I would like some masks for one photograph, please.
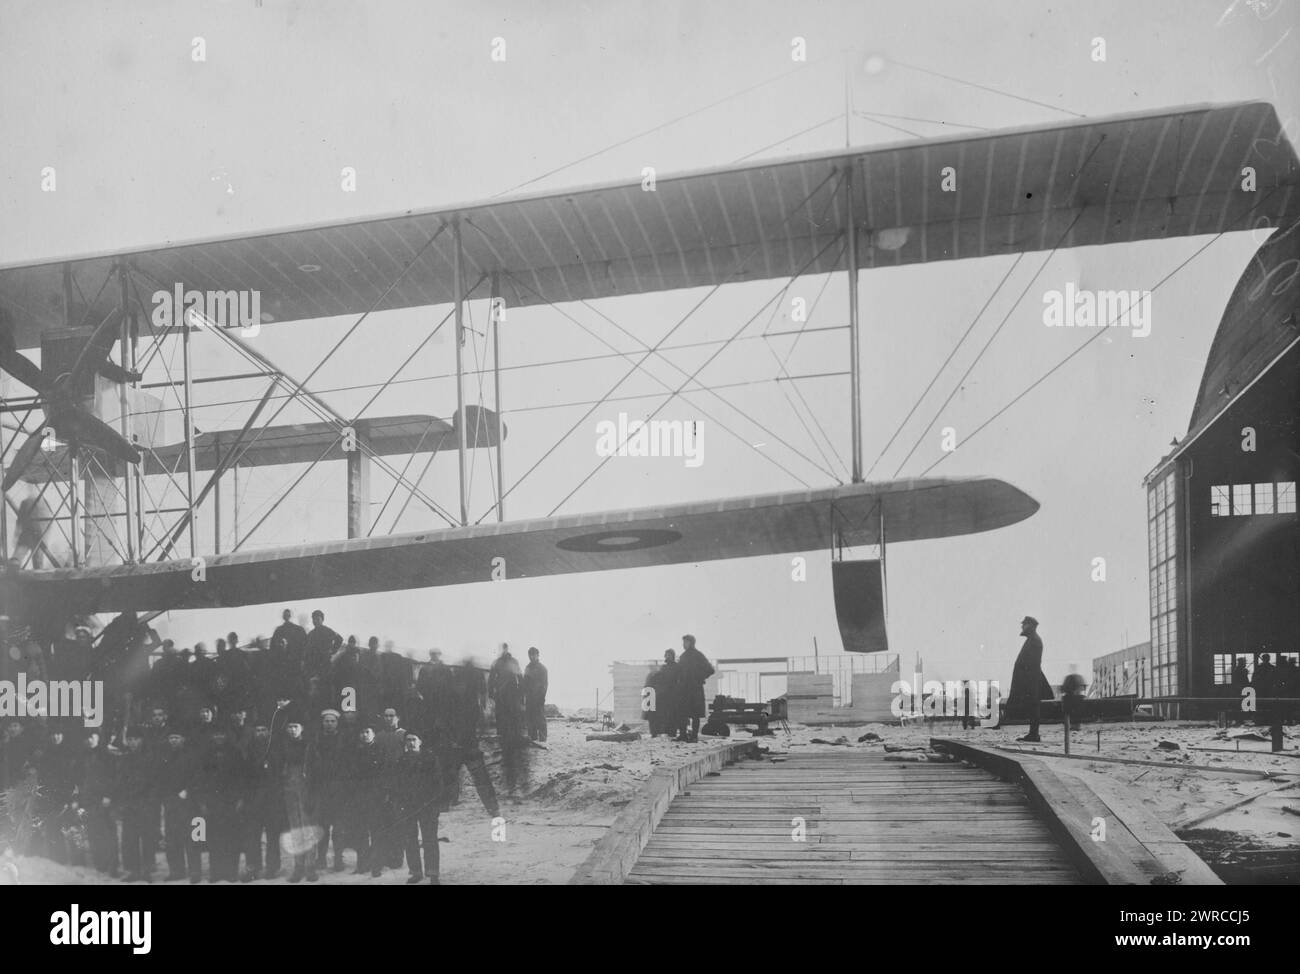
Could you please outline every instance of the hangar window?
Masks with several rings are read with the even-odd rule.
[[[1251,484],[1237,484],[1233,486],[1233,493],[1232,514],[1237,515],[1249,515],[1253,513],[1251,501]]]
[[[1256,514],[1273,514],[1274,488],[1273,483],[1256,483],[1254,487],[1254,509]]]
[[[1295,482],[1290,482],[1277,483],[1276,510],[1277,514],[1295,513]]]
[[[1222,517],[1229,516],[1231,511],[1230,494],[1230,489],[1227,485],[1211,486],[1211,516]]]

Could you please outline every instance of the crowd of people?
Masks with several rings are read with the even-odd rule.
[[[695,637],[689,634],[682,637],[683,648],[680,658],[672,648],[665,651],[663,664],[648,675],[644,685],[653,692],[643,695],[644,702],[643,718],[648,722],[651,736],[667,735],[680,741],[695,742],[699,739],[701,719],[706,715],[704,683],[715,671],[704,654],[697,649]]]
[[[32,825],[19,851],[86,866],[130,880],[154,880],[159,850],[164,854],[167,881],[202,882],[205,852],[209,882],[275,878],[286,865],[290,882],[318,880],[321,869],[345,870],[345,850],[356,850],[352,870],[376,878],[406,862],[410,883],[439,882],[438,815],[459,800],[461,769],[467,769],[488,817],[498,819],[501,808],[479,739],[488,711],[493,715],[507,791],[515,788],[527,746],[545,741],[548,674],[535,647],[523,669],[506,645],[486,672],[471,660],[448,666],[435,649],[426,664],[380,648],[373,636],[364,649],[325,625],[323,612],[313,612],[310,631],[294,623],[289,609],[270,639],[242,647],[236,632],[218,640],[212,656],[202,644],[181,651],[167,640],[153,646],[153,661],[118,703],[103,727],[85,728],[80,721],[14,718],[5,722],[0,740],[0,789],[31,786]],[[88,632],[82,631],[39,663],[53,670],[73,670],[69,656],[81,655],[83,672],[93,668]]]

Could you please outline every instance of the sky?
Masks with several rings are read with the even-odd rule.
[[[221,2],[2,2],[0,6],[0,265],[278,228],[608,181],[683,170],[913,137],[861,116],[845,127],[846,65],[853,104],[925,136],[1244,99],[1269,100],[1296,133],[1298,10],[1295,0],[1169,4],[724,2]],[[964,438],[1077,345],[1078,331],[1042,327],[1044,288],[1149,289],[1206,243],[1206,237],[1072,250],[1052,256],[1020,306],[1012,305],[1046,255],[1024,259],[892,446],[881,451],[1014,258],[967,260],[862,272],[862,421],[869,480],[920,474],[1001,477],[1041,502],[1034,517],[998,532],[889,547],[889,635],[908,672],[919,655],[929,677],[1009,680],[1023,614],[1039,618],[1049,679],[1148,635],[1144,476],[1186,429],[1209,344],[1231,289],[1260,241],[1245,232],[1223,236],[1154,294],[1151,335],[1100,340],[980,433]],[[617,357],[527,370],[518,366],[609,351],[561,311],[624,352],[639,346],[596,311],[653,345],[705,294],[697,290],[512,311],[502,331],[508,517],[616,509],[829,485],[846,478],[850,435],[846,332],[736,343],[699,374],[720,392],[677,397],[657,417],[704,421],[704,463],[688,468],[680,458],[617,458],[565,500],[596,464],[596,422],[647,414],[715,349],[665,352],[603,405],[534,470],[536,463],[629,365]],[[319,603],[340,633],[379,636],[410,652],[488,657],[499,642],[541,648],[556,703],[585,706],[610,688],[609,662],[655,658],[690,631],[711,658],[838,652],[828,552],[808,553],[808,580],[795,582],[786,556],[352,597]],[[312,385],[338,412],[353,415],[447,311],[447,306],[373,314],[314,377]],[[342,536],[346,529],[342,464],[313,469],[246,543],[252,548]],[[366,415],[455,412],[454,344],[440,333]],[[251,342],[301,379],[354,322],[351,318],[269,325]],[[723,288],[673,338],[686,343],[726,337],[787,284],[772,280]],[[247,637],[273,629],[281,605],[170,614],[157,625],[184,646],[234,629]],[[809,326],[847,323],[845,275],[795,280],[773,316],[761,316],[745,335],[793,328],[790,298],[816,305]],[[200,429],[238,429],[264,387],[234,380],[198,386]],[[287,466],[241,475],[238,506],[241,537],[303,471]],[[382,531],[441,526],[436,515],[399,493],[380,521]],[[195,338],[195,375],[247,371],[216,337]],[[456,507],[456,457],[446,453],[432,462],[422,485],[445,509]],[[494,502],[488,456],[474,453],[471,521]],[[1007,311],[1008,323],[944,409],[942,402]],[[490,366],[488,342],[474,335],[466,361]],[[372,512],[379,513],[392,482],[375,472]],[[800,392],[773,380],[786,354]],[[468,323],[484,333],[485,303],[471,302]],[[58,191],[40,192],[40,171],[55,166]],[[229,477],[223,550],[234,544]],[[942,452],[942,428],[954,428],[959,448]],[[355,193],[342,190],[343,167],[357,171]],[[1091,580],[1096,557],[1106,558],[1106,581]],[[805,41],[807,61],[791,60],[795,37]],[[478,375],[465,382],[469,402],[480,399]],[[210,545],[212,521],[205,511],[198,528]],[[309,418],[291,406],[279,422]]]

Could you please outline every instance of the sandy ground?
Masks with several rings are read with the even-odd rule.
[[[464,774],[460,804],[440,818],[442,881],[449,884],[564,884],[657,764],[672,765],[718,743],[709,739],[695,745],[646,738],[630,743],[586,742],[592,724],[552,720],[546,749],[529,748],[527,774],[512,796],[504,792],[498,754],[487,753],[506,819],[504,841],[494,841],[492,824]],[[1158,762],[1160,767],[1046,758],[1059,772],[1108,780],[1143,801],[1156,817],[1177,830],[1193,818],[1253,795],[1272,793],[1196,826],[1201,830],[1220,830],[1224,836],[1244,836],[1263,848],[1300,848],[1300,816],[1283,811],[1286,806],[1300,810],[1300,750],[1294,737],[1287,738],[1287,756],[1271,755],[1266,742],[1226,738],[1255,728],[1234,728],[1224,732],[1204,723],[1162,722],[1158,723],[1088,725],[1073,736],[1072,753]],[[816,750],[880,752],[888,746],[924,748],[932,737],[952,737],[980,744],[1019,747],[1040,752],[1061,751],[1063,734],[1061,726],[1044,726],[1042,745],[1019,745],[1014,742],[1027,728],[965,731],[951,721],[934,724],[809,727],[792,724],[789,732],[759,739],[771,753]],[[116,882],[90,869],[60,866],[41,859],[0,860],[0,882],[85,884]],[[343,873],[321,873],[321,885],[404,884],[406,868],[386,871],[380,880]],[[1271,779],[1212,773],[1214,768],[1243,768],[1270,773]],[[1195,751],[1191,747],[1235,748],[1231,752]],[[1157,748],[1161,740],[1178,744],[1177,751]],[[1297,788],[1271,791],[1291,781]],[[879,740],[858,742],[867,733]],[[750,736],[738,729],[733,740]]]

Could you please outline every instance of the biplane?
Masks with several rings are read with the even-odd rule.
[[[4,404],[5,413],[42,416],[5,428],[4,485],[67,483],[72,563],[10,564],[3,574],[4,611],[34,624],[74,613],[116,613],[258,604],[494,580],[551,575],[836,549],[893,544],[996,530],[1031,517],[1039,504],[1024,491],[993,477],[864,481],[861,447],[858,276],[876,268],[1288,226],[1296,221],[1298,159],[1270,104],[1252,103],[1191,107],[824,152],[659,177],[649,192],[641,180],[545,192],[336,223],[0,268],[0,368],[35,393]],[[197,432],[189,416],[191,322],[159,332],[142,293],[180,288],[200,294],[258,292],[264,324],[450,303],[459,340],[466,301],[488,297],[494,307],[513,308],[844,271],[849,289],[848,393],[852,438],[852,482],[727,500],[506,521],[498,483],[497,522],[471,523],[466,501],[465,456],[471,449],[503,450],[508,437],[501,411],[465,405],[457,340],[457,415],[362,418],[339,415],[310,387],[222,329],[294,399],[312,405],[320,421],[307,426],[259,425],[266,399],[240,429]],[[297,546],[204,552],[194,538],[194,512],[230,466],[298,462],[317,456],[348,460],[349,500],[363,487],[365,464],[444,446],[459,452],[460,510],[446,527],[372,537],[352,515],[347,538]],[[185,342],[185,437],[169,444],[149,425],[141,391],[141,343]],[[882,571],[871,569],[835,589],[847,648],[881,648],[878,613],[860,607],[881,597]],[[92,477],[122,497],[123,546],[114,558],[90,558],[78,525],[94,520],[84,488]],[[140,479],[175,469],[188,479],[184,510],[160,539],[144,536]],[[954,192],[944,185],[948,167],[960,175]],[[41,368],[22,354],[41,345]]]

